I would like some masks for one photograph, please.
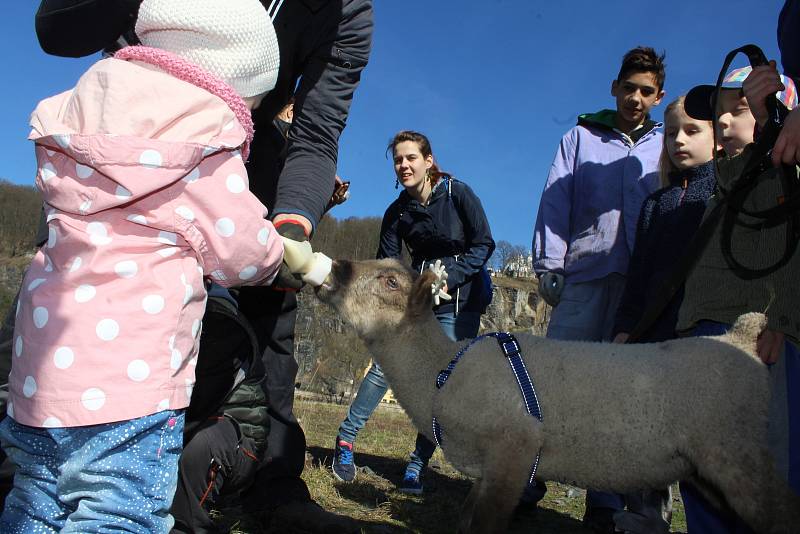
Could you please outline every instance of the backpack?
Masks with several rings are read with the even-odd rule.
[[[257,339],[252,327],[233,302],[225,297],[209,294],[203,319],[199,350],[195,372],[196,380],[190,404],[187,410],[184,435],[187,442],[203,422],[211,417],[221,413],[225,405],[243,383],[255,383],[258,390],[264,375],[261,363]]]
[[[493,282],[485,264],[480,271],[473,279],[471,291],[480,291],[477,302],[483,313],[492,301],[493,295]],[[453,196],[450,189],[448,189],[448,196],[456,209],[463,227],[463,222],[467,217],[456,197]],[[448,188],[452,188],[451,184],[448,182]],[[448,181],[452,181],[452,177],[448,177]]]

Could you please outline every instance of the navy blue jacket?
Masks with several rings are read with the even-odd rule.
[[[713,162],[678,172],[670,176],[671,185],[655,192],[648,196],[642,207],[638,223],[636,240],[629,267],[624,293],[616,314],[614,335],[621,332],[630,333],[637,324],[648,305],[672,271],[677,260],[681,257],[700,224],[709,198],[713,193],[715,184]],[[682,286],[656,321],[642,338],[641,342],[655,342],[674,338],[678,315],[683,296]]]
[[[427,206],[420,204],[405,191],[388,207],[383,218],[377,258],[400,257],[403,243],[408,248],[414,270],[421,271],[440,258],[448,273],[447,283],[449,292],[455,299],[438,305],[437,312],[462,311],[484,311],[491,300],[491,283],[485,270],[485,266],[495,247],[488,222],[480,201],[471,188],[462,182],[445,175],[434,187]]]

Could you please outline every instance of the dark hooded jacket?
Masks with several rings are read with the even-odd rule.
[[[487,219],[479,199],[468,185],[445,175],[433,189],[427,206],[421,204],[404,191],[399,196],[386,210],[382,223],[379,248],[377,254],[378,259],[401,256],[403,243],[407,247],[414,269],[420,272],[438,259],[442,261],[448,274],[447,283],[449,292],[454,298],[450,302],[444,301],[436,308],[439,312],[460,311],[484,311],[491,300],[492,287],[485,266],[495,247]]]

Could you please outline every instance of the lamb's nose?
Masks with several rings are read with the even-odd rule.
[[[333,260],[332,269],[331,273],[334,279],[338,281],[340,284],[345,285],[349,282],[352,277],[353,270],[353,266],[351,262],[347,260]]]

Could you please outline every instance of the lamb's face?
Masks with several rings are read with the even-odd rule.
[[[331,273],[324,283],[316,289],[317,296],[323,301],[328,303],[338,311],[346,321],[353,325],[361,336],[369,337],[377,333],[394,331],[407,317],[410,306],[414,306],[414,299],[409,298],[414,294],[416,274],[407,267],[393,259],[357,262],[335,261]],[[430,310],[429,302],[426,309]]]

